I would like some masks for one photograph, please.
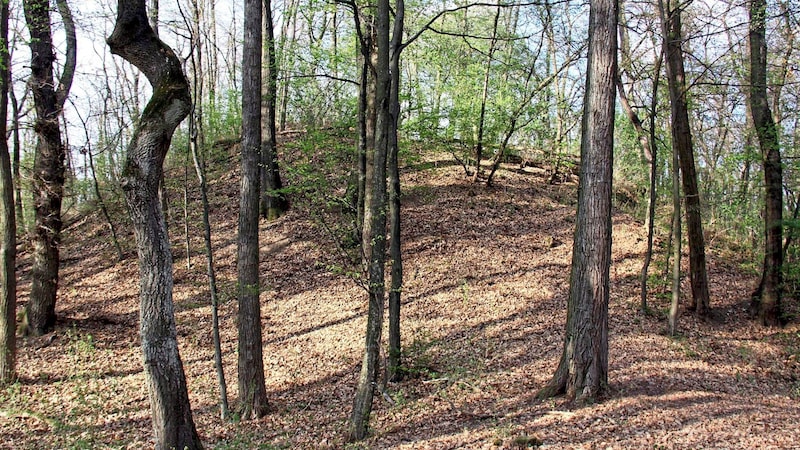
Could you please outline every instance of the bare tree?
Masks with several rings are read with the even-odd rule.
[[[112,53],[119,55],[142,71],[153,87],[153,95],[139,120],[128,148],[122,183],[136,237],[140,275],[140,332],[146,383],[149,394],[156,449],[202,449],[192,416],[183,366],[179,353],[172,295],[173,287],[173,263],[166,226],[158,197],[158,187],[163,171],[163,164],[174,132],[192,108],[189,87],[179,59],[172,50],[157,37],[149,24],[144,0],[119,0],[116,24],[113,32],[107,41]]]
[[[581,141],[581,173],[578,192],[578,200],[566,328],[563,353],[553,378],[538,394],[541,399],[564,393],[580,402],[591,402],[602,396],[607,387],[608,369],[608,325],[609,271],[611,260],[611,195],[617,61],[617,2],[613,0],[601,0],[590,3],[588,58]]]

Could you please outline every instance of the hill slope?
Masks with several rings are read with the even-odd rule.
[[[544,448],[798,448],[800,440],[800,369],[795,359],[800,351],[800,329],[794,324],[780,331],[754,327],[743,310],[753,281],[723,257],[709,253],[714,320],[703,324],[686,315],[681,318],[682,338],[674,339],[662,335],[663,319],[638,313],[638,277],[644,245],[642,226],[623,213],[615,214],[610,321],[610,398],[599,404],[576,408],[560,399],[538,402],[534,395],[554,371],[564,331],[576,184],[551,185],[534,169],[501,171],[496,188],[477,187],[464,178],[460,169],[445,162],[403,171],[405,280],[402,330],[408,378],[387,388],[391,403],[377,396],[371,424],[374,433],[367,442],[347,448],[449,449],[464,448],[517,448],[542,443]],[[300,207],[274,223],[261,223],[263,283],[269,287],[262,295],[267,381],[273,413],[258,422],[222,423],[218,417],[207,289],[199,226],[192,221],[192,267],[187,269],[180,217],[172,225],[175,259],[175,298],[179,337],[196,424],[208,448],[340,448],[358,373],[365,324],[366,294],[353,280],[337,273],[337,250]],[[138,347],[138,273],[134,256],[116,264],[101,225],[89,219],[66,231],[58,328],[53,335],[21,342],[19,357],[20,382],[0,392],[0,448],[145,448],[151,445],[149,411]],[[238,180],[236,173],[225,173],[212,182],[215,254],[222,288],[222,335],[229,392],[236,393],[235,269]],[[667,301],[654,290],[653,307],[664,308]],[[20,300],[27,300],[27,273],[24,269]]]

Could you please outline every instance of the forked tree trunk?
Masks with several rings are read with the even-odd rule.
[[[153,87],[153,95],[139,120],[127,151],[122,183],[136,237],[140,275],[140,330],[146,383],[149,394],[156,449],[197,449],[202,448],[192,417],[185,376],[178,348],[172,295],[173,283],[172,275],[173,263],[165,224],[158,197],[158,187],[163,171],[163,164],[175,129],[191,110],[191,100],[188,83],[183,73],[180,61],[171,49],[157,38],[148,22],[144,0],[119,0],[117,22],[108,42],[111,52],[120,56],[144,72]]]
[[[238,333],[238,388],[241,419],[260,418],[268,412],[268,405],[263,364],[262,330],[260,310],[259,255],[259,236],[258,232],[260,187],[261,107],[261,45],[262,5],[260,0],[246,0],[244,6],[244,42],[242,54],[242,147],[241,163],[242,175],[238,235],[237,264],[239,288]]]
[[[617,67],[617,3],[613,0],[599,0],[590,4],[589,43],[586,85],[582,126],[581,153],[581,170],[568,304],[566,331],[563,352],[557,369],[552,379],[537,395],[542,399],[563,393],[579,402],[590,402],[602,397],[607,387],[608,369],[608,325],[609,271],[611,260],[611,202],[614,120]]]
[[[352,441],[361,440],[366,436],[378,371],[382,327],[385,299],[385,281],[384,277],[385,263],[386,191],[386,168],[390,121],[389,28],[389,0],[378,0],[376,14],[376,33],[377,49],[375,69],[376,79],[374,94],[376,109],[375,146],[373,163],[370,201],[368,205],[370,225],[366,242],[370,248],[368,264],[369,290],[369,303],[363,360],[348,431],[348,439]]]
[[[781,303],[783,291],[783,218],[783,199],[782,166],[778,131],[767,100],[767,77],[766,0],[751,0],[749,12],[750,16],[750,75],[751,79],[750,110],[761,150],[765,184],[764,226],[765,238],[765,248],[762,277],[760,286],[753,298],[758,314],[759,320],[763,325],[772,326],[781,324]]]
[[[31,39],[29,45],[32,53],[30,82],[36,111],[35,131],[38,137],[34,156],[33,180],[35,220],[33,232],[33,264],[31,270],[31,284],[30,299],[26,306],[28,321],[27,333],[37,335],[46,334],[55,324],[56,316],[55,311],[58,280],[60,235],[62,226],[61,211],[63,192],[66,150],[62,142],[58,119],[71,85],[75,67],[75,29],[70,12],[65,0],[59,0],[57,4],[62,17],[67,35],[67,57],[58,87],[54,83],[53,65],[55,61],[50,23],[49,2],[45,0],[24,0],[23,5]]]
[[[14,191],[11,162],[6,136],[7,124],[7,111],[10,71],[9,67],[8,36],[9,9],[8,2],[4,1],[0,4],[0,68],[6,68],[0,71],[0,387],[13,381],[15,377],[16,339],[16,231],[14,199]]]
[[[674,151],[678,153],[683,187],[690,258],[690,272],[692,299],[689,305],[689,310],[695,310],[699,316],[708,315],[710,306],[704,240],[702,225],[701,208],[688,113],[687,94],[683,57],[680,5],[673,7],[667,1],[666,8],[660,4],[665,51],[666,68],[670,97],[672,122],[671,131]]]

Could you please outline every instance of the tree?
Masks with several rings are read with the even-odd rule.
[[[204,247],[206,255],[206,269],[208,280],[211,306],[212,326],[212,344],[214,348],[214,361],[220,394],[220,415],[222,420],[227,420],[229,416],[229,408],[227,390],[227,386],[222,359],[219,322],[219,305],[214,258],[210,217],[210,210],[205,165],[201,161],[198,148],[203,140],[201,108],[203,82],[202,75],[202,42],[200,38],[200,8],[197,2],[193,0],[191,21],[180,11],[189,32],[192,44],[189,59],[191,69],[192,109],[189,119],[189,150],[198,180],[201,195]]]
[[[591,402],[603,395],[607,387],[608,367],[608,323],[609,271],[611,259],[611,195],[617,61],[617,2],[613,0],[591,2],[589,22],[589,41],[581,141],[581,173],[578,191],[578,206],[574,239],[564,350],[553,378],[538,394],[541,399],[564,393],[569,397],[582,402]]]
[[[685,6],[679,5],[672,6],[669,0],[659,0],[659,10],[661,15],[664,51],[671,108],[671,128],[673,151],[678,153],[685,205],[689,250],[692,299],[688,308],[696,311],[701,317],[708,314],[710,306],[706,265],[704,236],[702,226],[700,195],[698,190],[691,131],[688,114],[687,91],[683,58],[681,20],[681,9]]]
[[[57,86],[54,82],[53,67],[55,60],[50,22],[49,5],[48,0],[24,0],[23,6],[31,38],[29,43],[32,55],[30,83],[36,111],[36,122],[34,126],[37,137],[33,171],[35,222],[33,233],[33,263],[31,271],[31,286],[30,299],[26,306],[28,325],[27,332],[34,335],[44,334],[55,325],[55,309],[58,284],[60,235],[62,226],[61,211],[64,181],[64,165],[66,150],[63,144],[58,120],[71,86],[76,64],[76,39],[74,23],[66,0],[56,1],[66,30],[67,55],[62,73]]]
[[[10,72],[10,61],[8,47],[9,6],[7,1],[0,0],[0,386],[7,384],[15,378],[16,340],[16,231],[14,197],[14,187],[12,179],[11,159],[9,153],[7,135],[7,112]]]
[[[140,332],[146,383],[149,394],[156,449],[197,449],[202,448],[193,420],[182,362],[179,353],[172,295],[173,281],[172,274],[173,264],[166,226],[158,197],[158,187],[163,171],[163,165],[174,131],[192,109],[188,83],[182,69],[181,62],[172,50],[157,37],[148,22],[144,0],[119,0],[115,27],[107,42],[112,52],[122,57],[143,72],[153,87],[153,94],[139,119],[127,151],[122,183],[136,237],[140,275]]]
[[[389,377],[393,382],[402,380],[401,359],[401,342],[400,317],[403,276],[403,267],[401,245],[401,186],[399,168],[399,155],[398,128],[400,113],[399,91],[400,87],[400,57],[403,47],[402,43],[405,14],[405,0],[397,0],[395,6],[395,16],[390,47],[389,71],[391,76],[390,83],[388,146],[389,206],[390,230],[390,253],[391,263],[389,301],[389,332],[388,371]]]
[[[386,203],[387,184],[386,171],[390,123],[389,24],[389,0],[378,0],[375,19],[375,32],[377,47],[374,69],[376,80],[374,94],[376,112],[375,131],[375,146],[372,167],[371,194],[366,208],[370,222],[369,233],[365,242],[369,249],[368,269],[369,303],[365,341],[365,349],[348,432],[348,439],[354,441],[361,440],[366,436],[378,371],[381,335],[385,300],[385,287],[384,272],[386,255],[385,251]]]
[[[263,363],[262,332],[259,296],[259,240],[258,231],[260,190],[261,106],[261,87],[262,3],[258,0],[246,0],[244,4],[244,43],[242,51],[242,121],[241,188],[237,255],[239,308],[238,313],[238,389],[241,418],[246,419],[263,417],[268,409]]]
[[[271,0],[264,0],[263,34],[265,41],[263,46],[262,79],[264,90],[262,97],[262,113],[261,122],[262,126],[261,159],[261,198],[260,209],[262,217],[268,220],[274,220],[284,213],[288,208],[288,201],[284,193],[280,191],[283,187],[280,175],[278,161],[276,135],[277,65],[273,24]]]
[[[764,224],[765,244],[762,277],[759,287],[753,297],[754,305],[758,312],[759,321],[764,325],[770,326],[779,325],[781,320],[781,303],[783,291],[783,180],[779,138],[777,128],[767,100],[767,56],[766,23],[767,5],[766,0],[751,0],[749,7],[750,29],[749,37],[750,51],[750,111],[761,151],[765,185]]]

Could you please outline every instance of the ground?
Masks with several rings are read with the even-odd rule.
[[[403,247],[405,262],[402,326],[406,379],[386,386],[386,397],[376,396],[369,439],[360,444],[343,443],[359,369],[366,319],[366,292],[342,268],[337,248],[300,205],[277,221],[261,224],[265,369],[272,413],[257,422],[221,422],[211,336],[211,316],[198,211],[190,213],[191,255],[188,268],[181,211],[173,209],[171,229],[175,259],[175,301],[179,340],[195,421],[205,447],[226,449],[277,448],[296,449],[504,449],[534,447],[558,449],[800,449],[800,326],[795,322],[782,329],[762,328],[747,318],[747,304],[757,275],[719,245],[708,250],[713,317],[702,322],[683,310],[677,338],[665,335],[668,296],[658,284],[651,287],[650,314],[639,313],[639,273],[645,247],[644,225],[617,209],[613,219],[613,265],[611,269],[609,394],[601,403],[577,406],[562,398],[540,401],[534,396],[554,372],[563,341],[576,193],[575,178],[551,186],[544,170],[504,166],[492,188],[474,184],[444,155],[425,163],[404,167]],[[52,334],[20,341],[18,382],[0,392],[0,448],[18,449],[73,448],[147,448],[152,446],[148,401],[143,379],[138,334],[138,272],[134,253],[117,263],[100,217],[91,215],[65,230],[57,329]],[[236,391],[235,261],[238,178],[236,171],[216,175],[212,182],[214,248],[222,295],[221,319],[225,372],[233,405]],[[29,258],[22,254],[20,300],[27,300]],[[131,230],[122,230],[127,250],[133,249]],[[653,265],[654,280],[663,276],[663,262]]]

